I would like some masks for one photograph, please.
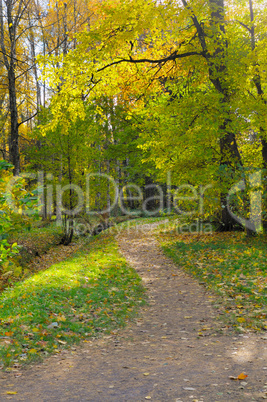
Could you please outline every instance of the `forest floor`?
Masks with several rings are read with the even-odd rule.
[[[266,336],[264,332],[230,332],[217,318],[217,312],[213,305],[214,295],[208,292],[194,279],[176,266],[169,258],[165,257],[152,231],[148,231],[146,226],[146,230],[133,229],[120,235],[118,239],[122,253],[142,278],[149,297],[149,304],[142,308],[137,319],[126,327],[100,339],[86,340],[82,346],[76,346],[48,358],[42,363],[22,370],[22,375],[16,377],[16,372],[0,372],[0,400],[29,401],[129,401],[133,402],[149,400],[156,401],[202,401],[206,402],[225,401],[241,402],[246,401],[260,401],[267,398],[267,357]]]

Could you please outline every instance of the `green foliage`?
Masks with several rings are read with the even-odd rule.
[[[220,193],[225,195],[233,184],[241,179],[240,166],[262,167],[264,158],[259,143],[266,135],[266,101],[264,94],[266,85],[265,28],[266,15],[260,2],[253,2],[254,18],[252,22],[248,4],[235,1],[231,5],[225,4],[225,12],[215,18],[214,11],[220,2],[193,1],[188,5],[182,5],[172,1],[167,4],[139,0],[133,5],[131,1],[105,2],[98,8],[99,16],[92,24],[89,31],[79,33],[77,49],[64,56],[64,64],[61,59],[58,70],[54,68],[55,60],[42,59],[42,63],[48,62],[46,72],[53,85],[58,85],[58,77],[63,77],[60,90],[51,101],[51,119],[43,132],[61,125],[66,133],[72,126],[73,122],[86,119],[88,115],[88,108],[94,111],[90,127],[97,132],[95,153],[100,150],[99,139],[114,137],[116,143],[99,152],[101,161],[118,154],[117,143],[120,147],[119,152],[129,156],[136,144],[141,153],[136,162],[130,161],[128,171],[135,170],[138,178],[143,175],[139,167],[151,169],[161,182],[165,182],[166,172],[173,171],[173,185],[177,186],[188,182],[196,187],[211,184],[218,196],[209,204],[209,210],[217,215]],[[91,95],[83,104],[81,95],[87,87]],[[252,142],[250,137],[253,130],[256,138]],[[252,36],[252,24],[256,35]],[[253,46],[253,40],[257,42],[257,47]],[[225,205],[221,198],[221,209]],[[90,83],[87,77],[93,77]]]
[[[10,269],[13,265],[12,259],[18,251],[17,245],[15,242],[11,247],[7,240],[8,235],[12,229],[12,220],[9,214],[9,209],[4,194],[4,190],[5,186],[10,178],[10,176],[7,171],[13,166],[4,161],[1,161],[0,166],[0,195],[1,193],[0,202],[0,263],[0,274],[9,276]]]
[[[21,272],[22,272],[15,259],[15,255],[19,253],[19,247],[16,241],[10,244],[9,237],[15,232],[20,230],[24,227],[29,227],[31,220],[25,213],[27,210],[32,209],[36,214],[36,202],[37,198],[33,193],[29,193],[25,188],[25,180],[22,178],[16,178],[14,179],[10,171],[12,165],[4,161],[1,161],[0,166],[0,247],[0,276],[4,281],[9,279],[10,276],[20,276]]]

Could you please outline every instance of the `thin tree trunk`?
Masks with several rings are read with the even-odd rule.
[[[9,95],[10,119],[11,122],[10,127],[10,162],[14,165],[13,173],[15,176],[19,174],[20,170],[20,164],[19,141],[18,118],[17,106],[16,91],[16,80],[15,75],[14,62],[11,60],[8,73]]]
[[[17,35],[17,27],[21,18],[29,3],[22,0],[18,1],[15,9],[15,2],[10,0],[5,0],[6,8],[6,16],[4,16],[3,7],[3,1],[0,0],[0,27],[1,33],[0,42],[4,65],[7,71],[9,100],[10,124],[10,162],[14,165],[13,174],[18,175],[20,171],[19,135],[19,131],[16,89],[16,57]],[[16,15],[11,14],[16,8]]]

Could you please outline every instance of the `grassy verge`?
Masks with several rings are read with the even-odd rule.
[[[8,240],[10,244],[17,243],[20,247],[20,252],[11,258],[7,267],[3,269],[0,266],[0,293],[6,288],[11,286],[15,283],[23,280],[27,277],[34,274],[39,268],[44,269],[40,267],[35,257],[40,257],[47,253],[54,255],[49,251],[61,243],[63,232],[62,228],[56,224],[56,222],[45,223],[41,221],[36,221],[31,226],[22,228],[13,232],[10,236]],[[162,218],[149,218],[129,219],[129,216],[119,216],[110,220],[111,224],[110,233],[117,234],[140,224],[151,223],[158,220],[162,220]],[[94,216],[86,220],[80,218],[78,222],[82,223],[82,227],[88,229],[92,230],[102,223],[100,216]],[[77,249],[83,245],[90,236],[90,230],[82,236],[75,235],[73,240]],[[72,253],[71,247],[73,242],[64,256],[61,249],[57,247],[57,256],[64,259]]]
[[[96,336],[100,333],[108,333],[114,328],[121,326],[136,313],[138,305],[144,302],[144,290],[141,284],[141,280],[133,269],[129,267],[118,251],[114,238],[111,234],[103,234],[91,240],[71,258],[52,266],[47,270],[38,273],[11,288],[5,290],[0,296],[0,366],[5,367],[38,360],[48,354],[70,345],[90,336]]]
[[[20,263],[25,265],[35,256],[41,255],[48,251],[52,247],[57,244],[59,244],[63,234],[61,227],[57,226],[56,223],[50,223],[48,226],[38,227],[38,226],[30,228],[30,230],[24,229],[19,232],[20,233],[13,234],[9,240],[10,243],[16,242],[18,244],[22,247]]]
[[[165,253],[175,261],[177,265],[192,275],[198,278],[200,282],[219,296],[216,302],[221,317],[227,325],[239,329],[243,327],[258,330],[267,330],[267,324],[266,318],[267,286],[266,270],[267,266],[267,238],[263,236],[249,239],[242,233],[215,233],[206,235],[180,234],[162,231],[159,235]]]
[[[12,257],[9,261],[8,265],[5,267],[0,266],[0,293],[6,288],[32,274],[31,269],[29,269],[29,265],[36,256],[40,256],[48,252],[53,247],[59,244],[62,237],[62,229],[52,222],[51,224],[44,226],[24,228],[11,234],[7,241],[11,244],[16,243],[20,246],[19,253]],[[40,225],[42,222],[38,222]]]

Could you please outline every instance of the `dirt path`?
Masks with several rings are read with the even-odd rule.
[[[14,373],[0,375],[0,401],[12,400],[17,401],[128,401],[133,402],[149,400],[156,401],[202,401],[206,402],[225,401],[260,401],[267,398],[267,361],[266,335],[245,333],[232,335],[220,330],[220,323],[215,318],[217,312],[212,306],[212,299],[198,283],[176,267],[171,261],[164,256],[151,233],[134,230],[120,238],[119,242],[122,252],[139,273],[148,289],[150,304],[143,309],[137,322],[131,324],[124,330],[99,340],[88,341],[83,347],[78,347],[46,360],[43,364],[24,371],[21,377],[16,378]],[[244,381],[232,381],[228,376],[237,376],[244,371],[248,376]],[[7,391],[16,391],[17,395],[8,395]]]

